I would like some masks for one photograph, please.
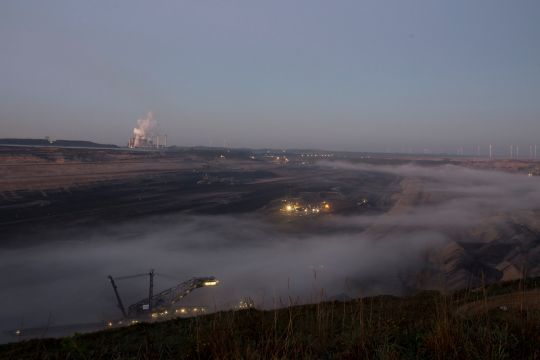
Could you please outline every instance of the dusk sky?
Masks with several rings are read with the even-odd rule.
[[[0,137],[19,137],[77,139],[125,145],[138,119],[151,110],[173,145],[227,145],[235,147],[312,148],[377,151],[427,148],[437,151],[454,151],[457,147],[495,144],[504,150],[510,144],[540,144],[540,0],[359,1],[251,1],[5,1],[0,1]]]

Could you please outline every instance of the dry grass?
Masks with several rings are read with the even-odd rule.
[[[381,296],[345,302],[323,302],[316,304],[299,306],[293,305],[274,311],[249,310],[224,312],[188,319],[179,319],[162,323],[147,324],[60,339],[36,340],[0,347],[0,357],[19,359],[274,359],[400,359],[404,358],[451,359],[540,359],[540,310],[532,308],[490,309],[470,315],[456,314],[457,308],[467,301],[479,301],[504,292],[516,292],[515,287],[490,287],[479,291],[465,291],[446,296],[433,292],[426,292],[403,298]],[[518,287],[524,288],[524,283],[513,283]]]

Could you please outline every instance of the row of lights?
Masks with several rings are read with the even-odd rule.
[[[332,157],[335,155],[333,154],[301,154],[301,157]]]
[[[174,314],[187,314],[190,312],[195,313],[204,312],[207,310],[206,309],[202,307],[198,308],[199,307],[195,307],[191,309],[185,308],[174,309]],[[160,312],[152,313],[152,318],[156,319],[156,318],[169,316],[169,314],[168,310],[164,310],[166,311]]]
[[[292,212],[300,213],[309,214],[310,212],[315,214],[320,213],[321,209],[326,211],[330,210],[330,204],[326,202],[323,202],[320,207],[313,207],[310,205],[303,207],[298,203],[286,203],[286,204],[283,209],[286,213],[294,213]]]
[[[151,316],[154,320],[161,317],[165,317],[169,315],[169,310],[165,310],[161,312],[152,313]],[[120,320],[116,324],[121,326],[122,325],[134,325],[140,322],[137,320],[131,320],[125,321]],[[178,308],[180,309],[175,309],[174,314],[185,314],[189,313],[190,309],[182,308]],[[196,307],[191,309],[191,312],[196,313],[202,312],[206,312],[206,309],[202,307],[200,308]],[[115,325],[112,321],[107,322],[107,327],[112,327]],[[21,331],[17,329],[16,334],[17,336],[21,335]]]
[[[139,321],[137,320],[128,320],[124,322],[125,321],[121,320],[117,322],[117,325],[121,326],[124,325],[134,325],[139,323]],[[107,324],[107,327],[113,327],[114,325],[115,324],[111,321],[110,320]]]

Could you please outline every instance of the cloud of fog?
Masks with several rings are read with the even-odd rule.
[[[258,216],[207,216],[191,217],[180,215],[123,225],[95,231],[81,229],[77,239],[68,239],[32,248],[4,250],[0,253],[0,272],[12,274],[1,278],[0,288],[10,290],[0,300],[0,318],[5,326],[16,327],[24,316],[27,326],[43,324],[51,312],[55,323],[94,321],[118,316],[113,293],[107,280],[107,274],[118,276],[141,273],[153,267],[159,273],[175,276],[180,281],[195,276],[216,275],[221,281],[221,285],[215,288],[198,290],[185,299],[187,304],[204,305],[220,309],[233,307],[241,297],[252,297],[258,306],[270,308],[287,304],[290,298],[300,303],[317,300],[322,288],[329,297],[343,293],[355,296],[382,291],[397,292],[401,290],[397,276],[419,262],[422,251],[434,241],[441,241],[436,234],[419,231],[403,238],[390,238],[385,241],[377,241],[362,234],[336,231],[325,235],[303,235],[280,232],[273,224]],[[120,281],[119,288],[125,303],[131,303],[145,296],[147,289],[147,278]],[[158,276],[155,285],[160,289],[175,285],[175,281]],[[405,243],[404,251],[396,252],[395,248]]]
[[[396,175],[406,179],[403,183],[404,192],[409,194],[410,198],[405,197],[403,208],[375,218],[361,216],[344,218],[337,220],[344,223],[361,226],[377,224],[383,225],[421,227],[425,229],[432,228],[467,228],[480,224],[491,216],[496,216],[540,209],[540,182],[538,177],[529,177],[523,174],[518,174],[472,169],[453,165],[431,166],[422,166],[409,164],[397,166],[358,164],[343,162],[324,162],[319,163],[321,167],[361,172],[381,172]]]
[[[23,319],[26,326],[44,325],[51,312],[53,324],[98,321],[118,316],[114,295],[106,275],[120,276],[140,273],[153,268],[159,273],[171,275],[180,281],[196,276],[214,275],[222,281],[219,287],[208,289],[199,289],[185,299],[186,304],[203,305],[219,309],[231,308],[243,297],[251,297],[258,306],[269,308],[286,304],[292,299],[301,303],[318,300],[322,289],[328,297],[345,293],[352,297],[379,293],[400,293],[403,289],[402,278],[421,270],[426,263],[426,254],[452,240],[454,230],[469,230],[489,217],[499,214],[540,208],[540,190],[538,179],[519,175],[474,170],[453,166],[424,167],[411,165],[399,166],[376,166],[327,161],[319,166],[356,172],[387,172],[403,177],[404,195],[397,199],[395,207],[383,215],[333,216],[320,218],[327,231],[290,232],[278,227],[272,219],[260,214],[225,216],[190,216],[183,214],[149,218],[98,229],[81,228],[75,237],[52,239],[40,246],[0,250],[0,273],[9,275],[0,277],[0,287],[4,294],[0,299],[0,321],[5,329],[17,327]],[[129,304],[146,296],[148,279],[142,278],[119,282],[119,289],[125,303]],[[168,277],[157,276],[156,291],[177,284]]]

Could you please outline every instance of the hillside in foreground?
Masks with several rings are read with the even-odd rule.
[[[424,292],[408,297],[379,296],[343,302],[323,302],[311,305],[292,305],[278,310],[264,311],[255,309],[221,312],[209,315],[149,324],[142,323],[128,327],[57,339],[39,339],[0,346],[0,358],[29,359],[190,359],[198,358],[245,359],[279,359],[302,358],[308,359],[409,358],[452,359],[540,359],[540,277],[524,281],[496,284],[485,288],[456,292],[445,296],[437,292]]]

